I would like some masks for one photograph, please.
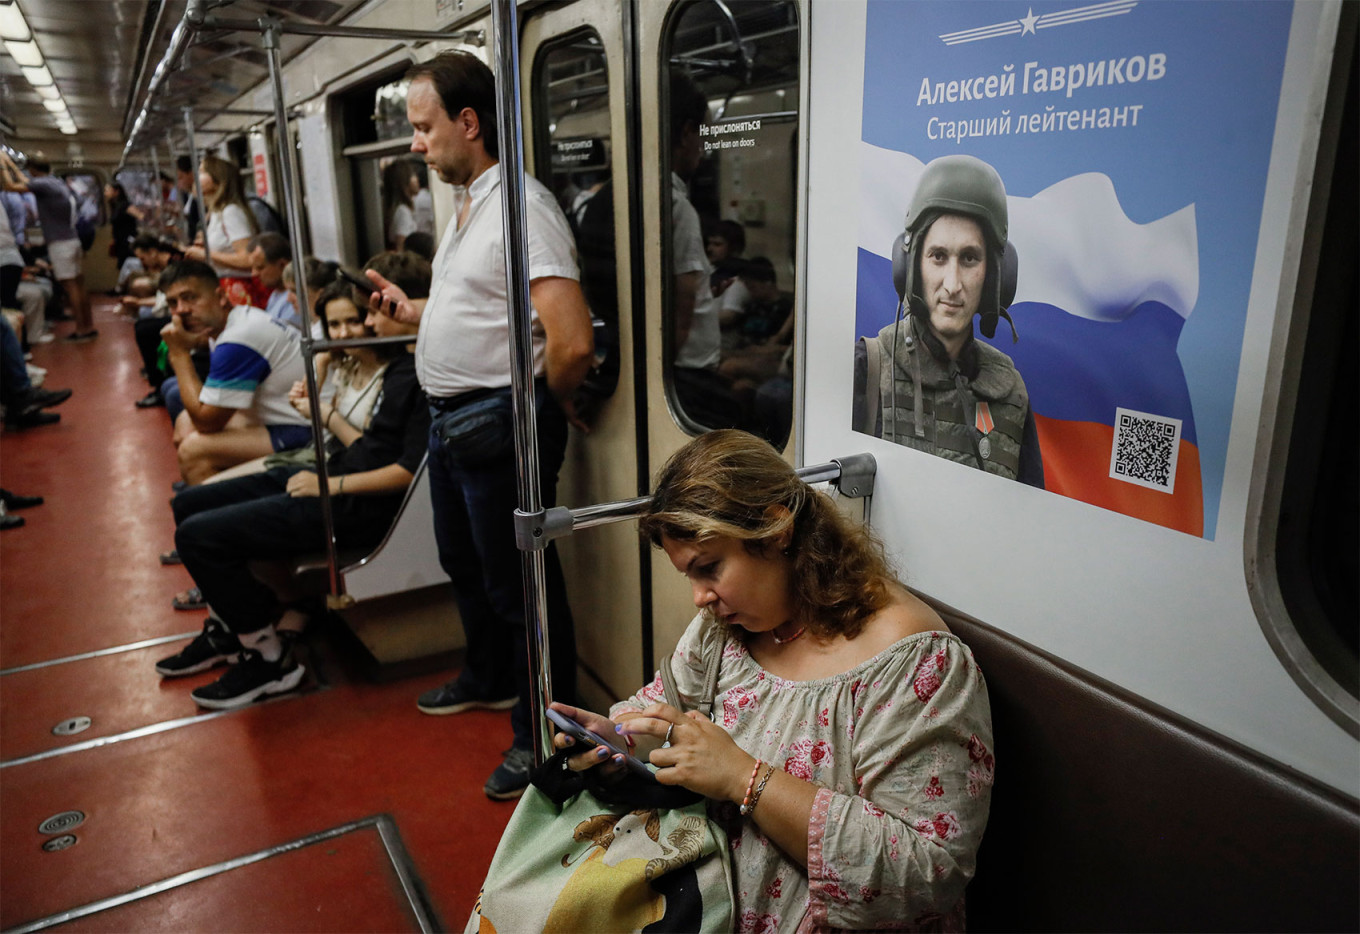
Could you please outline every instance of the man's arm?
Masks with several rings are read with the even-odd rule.
[[[530,282],[530,298],[544,328],[546,340],[545,357],[546,377],[549,388],[572,422],[580,427],[585,427],[575,416],[572,396],[589,371],[594,355],[593,329],[588,309],[578,282],[570,278],[550,276],[535,279]]]
[[[167,359],[178,381],[182,403],[195,429],[200,433],[211,434],[222,430],[236,410],[202,403],[200,397],[203,384],[192,361],[191,352],[199,343],[201,339],[183,329],[180,316],[174,315],[169,323],[162,329],[161,334],[168,351]]]
[[[687,272],[675,275],[675,292],[673,306],[675,329],[675,350],[678,352],[686,342],[693,324],[694,314],[697,302],[697,295],[704,276],[702,271]]]

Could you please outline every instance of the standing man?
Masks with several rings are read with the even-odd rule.
[[[93,325],[91,304],[84,287],[83,272],[83,249],[75,228],[77,209],[75,198],[65,181],[51,175],[50,163],[40,160],[30,160],[28,164],[31,177],[25,181],[7,155],[0,155],[0,166],[3,170],[5,190],[31,192],[36,200],[39,222],[43,232],[48,259],[55,277],[64,290],[71,313],[75,320],[75,330],[65,339],[70,343],[91,341],[98,335]]]
[[[407,110],[414,134],[411,147],[444,182],[456,185],[456,218],[448,224],[434,260],[434,282],[427,302],[414,302],[375,272],[368,275],[381,290],[370,299],[373,307],[392,302],[399,320],[420,321],[415,367],[432,407],[429,459],[430,488],[441,564],[454,583],[467,643],[466,664],[456,679],[419,697],[418,708],[429,714],[453,714],[472,709],[512,709],[513,745],[485,785],[485,794],[498,800],[518,797],[527,785],[533,746],[524,598],[512,516],[518,504],[513,434],[502,199],[493,75],[485,64],[466,52],[445,52],[408,70]],[[581,291],[571,229],[551,193],[537,180],[526,177],[530,295],[533,307],[535,388],[541,490],[545,507],[555,504],[555,482],[564,455],[568,420],[578,423],[570,400],[593,360],[592,323]],[[575,666],[574,631],[557,552],[550,546],[545,556],[554,691],[561,700],[574,696]]]
[[[1014,266],[1008,278],[1004,271],[1008,218],[1005,188],[994,168],[970,155],[941,156],[926,166],[908,210],[906,228],[893,247],[893,277],[906,314],[874,336],[856,343],[854,370],[854,429],[995,474],[1043,488],[1044,480],[1036,426],[1023,379],[1008,355],[974,338],[973,318],[981,315],[983,335],[992,336],[1014,293]]]

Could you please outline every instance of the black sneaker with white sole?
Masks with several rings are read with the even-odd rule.
[[[295,661],[290,651],[285,651],[279,660],[272,662],[265,660],[259,651],[241,648],[239,661],[214,683],[194,689],[190,695],[199,706],[210,709],[230,709],[246,706],[261,697],[289,692],[297,688],[305,675],[305,667]]]
[[[235,635],[230,632],[222,622],[209,616],[205,621],[203,631],[179,652],[156,663],[155,671],[165,677],[178,677],[203,671],[221,664],[236,663],[241,647]]]

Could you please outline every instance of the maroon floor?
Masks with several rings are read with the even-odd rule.
[[[341,646],[314,634],[309,657],[317,677],[298,695],[220,715],[201,715],[187,693],[212,675],[162,682],[150,667],[177,642],[18,671],[12,669],[197,630],[202,617],[170,609],[170,597],[189,582],[182,568],[159,566],[156,555],[173,544],[168,487],[177,474],[164,409],[136,410],[132,403],[146,392],[129,326],[102,303],[95,316],[101,337],[90,345],[39,345],[33,362],[48,369],[47,386],[74,388],[59,425],[0,435],[0,485],[15,492],[46,497],[45,505],[24,511],[26,527],[0,533],[0,831],[0,928],[9,929],[382,814],[390,815],[439,924],[461,930],[512,806],[487,801],[480,786],[511,741],[507,715],[481,713],[435,719],[418,713],[413,699],[442,675],[375,686],[353,673]],[[376,829],[368,826],[57,925],[69,930],[378,931],[418,929],[415,915]],[[86,813],[69,848],[47,853],[41,821],[73,808]],[[90,728],[72,737],[52,735],[53,725],[80,715],[92,719]],[[32,759],[71,746],[71,752]]]

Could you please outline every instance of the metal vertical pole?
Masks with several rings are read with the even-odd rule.
[[[164,195],[161,185],[159,162],[157,148],[153,143],[151,147],[151,152],[153,175],[153,190],[156,201],[156,227],[159,233],[164,231]]]
[[[195,202],[197,206],[199,215],[198,221],[200,230],[203,232],[206,245],[206,206],[203,199],[197,163],[198,158],[193,121],[193,108],[186,105],[183,109],[183,114],[189,150]],[[187,220],[190,205],[186,205],[184,215],[186,219],[185,233],[187,238],[192,241],[189,231]]]
[[[517,14],[514,0],[495,0],[492,7],[495,45],[495,68],[503,219],[504,223],[513,407],[519,504],[518,515],[537,515],[542,511],[534,398],[534,384],[522,139]],[[551,735],[544,711],[551,694],[550,645],[547,625],[544,550],[521,546],[525,615],[531,683],[531,706],[535,719],[535,761],[541,764],[551,751]]]
[[[274,102],[275,132],[281,171],[282,197],[288,216],[290,245],[293,262],[295,288],[298,294],[302,324],[301,344],[314,444],[316,448],[319,495],[325,538],[331,593],[336,596],[343,594],[343,583],[340,577],[331,498],[328,489],[328,467],[325,454],[324,431],[320,414],[320,397],[314,364],[310,296],[307,289],[302,236],[302,222],[299,201],[300,183],[296,175],[288,126],[281,72],[279,40],[281,34],[279,21],[264,18],[259,21],[268,62]]]

